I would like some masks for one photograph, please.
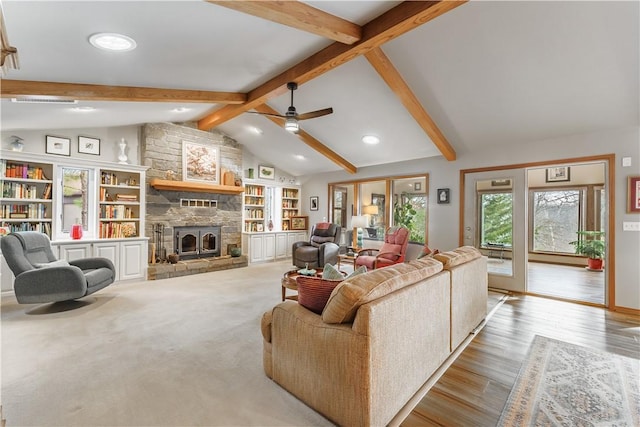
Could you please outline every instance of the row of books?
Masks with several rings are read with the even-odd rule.
[[[123,223],[100,223],[99,228],[99,238],[113,238],[134,237],[137,235],[136,224],[132,222],[127,222]]]
[[[102,172],[101,175],[101,182],[102,184],[111,185],[118,185],[118,178],[116,174],[114,173],[106,172]]]
[[[115,196],[115,200],[118,201],[136,202],[137,200],[137,195],[133,194],[116,194]]]
[[[51,223],[29,223],[25,222],[23,223],[5,223],[4,226],[8,228],[9,232],[28,231],[36,231],[44,233],[51,237]]]
[[[30,179],[45,180],[49,179],[45,176],[43,169],[40,167],[34,167],[27,164],[18,163],[6,162],[6,160],[0,160],[0,176],[8,178],[17,178]]]
[[[46,205],[39,203],[31,203],[29,204],[24,204],[2,205],[0,211],[0,218],[13,219],[25,218],[34,219],[46,219],[47,208]]]
[[[127,219],[134,218],[134,214],[133,209],[127,206],[121,205],[102,205],[101,208],[101,212],[100,217],[104,219]]]
[[[38,199],[36,198],[50,199],[51,195],[51,183],[47,184],[42,193],[39,193],[36,185],[32,185],[12,182],[4,182],[0,184],[2,188],[1,193],[3,198]]]

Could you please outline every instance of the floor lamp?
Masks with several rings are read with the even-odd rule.
[[[363,215],[361,216],[352,216],[351,221],[351,225],[353,228],[353,246],[358,250],[362,249],[363,237],[363,228],[367,227],[367,217]]]

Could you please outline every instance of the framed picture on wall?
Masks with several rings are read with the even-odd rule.
[[[319,200],[318,196],[314,196],[310,197],[310,209],[311,211],[315,211],[319,210],[319,205],[318,207]]]
[[[275,169],[276,168],[267,166],[259,165],[258,170],[258,178],[274,180],[275,178]]]
[[[197,181],[212,184],[219,184],[219,154],[218,147],[199,144],[183,141],[182,148],[182,157],[183,181]]]
[[[66,138],[47,135],[46,138],[46,153],[51,154],[70,156],[70,138]]]
[[[297,217],[292,217],[290,218],[291,222],[291,230],[307,230],[307,226],[308,218],[307,216],[295,216]]]
[[[628,196],[627,213],[640,213],[640,176],[630,176],[628,179]]]
[[[450,202],[450,189],[448,188],[440,188],[442,189],[437,189],[437,203],[440,204],[449,204]]]
[[[563,182],[570,181],[570,167],[566,166],[559,167],[552,167],[546,169],[546,183],[557,182]]]
[[[100,139],[82,136],[78,136],[78,152],[81,153],[96,155],[100,155]]]

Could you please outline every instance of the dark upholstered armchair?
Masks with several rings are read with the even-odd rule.
[[[24,304],[53,302],[77,299],[93,293],[113,283],[115,279],[115,268],[112,262],[105,258],[87,258],[68,262],[63,260],[57,260],[51,249],[51,243],[47,235],[39,232],[28,231],[12,233],[0,239],[2,253],[8,265],[15,276],[14,290],[18,303]]]
[[[341,233],[341,228],[339,225],[327,223],[318,223],[312,228],[309,241],[297,242],[293,244],[292,251],[293,264],[301,268],[307,266],[315,268],[322,267],[327,263],[336,264],[338,260],[339,249],[339,244]]]

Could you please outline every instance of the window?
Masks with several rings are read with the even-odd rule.
[[[83,230],[87,232],[94,229],[96,213],[95,204],[95,196],[94,191],[92,191],[94,179],[94,171],[90,169],[86,169],[65,167],[61,167],[61,183],[62,190],[59,203],[62,207],[61,212],[61,219],[57,234],[62,235],[69,233],[72,225],[77,223],[82,225]]]
[[[512,192],[484,192],[480,194],[479,202],[480,206],[479,224],[480,242],[483,247],[489,244],[498,244],[510,247],[512,244],[512,219],[513,212],[512,208],[513,200]]]
[[[427,220],[427,196],[424,189],[426,187],[425,178],[417,179],[412,177],[410,178],[396,179],[392,181],[393,191],[393,206],[392,225],[403,225],[410,230],[410,234],[409,241],[415,243],[425,243]]]
[[[581,222],[581,208],[584,190],[562,190],[554,189],[552,190],[537,190],[531,192],[532,202],[533,233],[532,246],[533,251],[564,253],[575,253],[575,248],[568,243],[576,239],[576,232],[582,229]]]

